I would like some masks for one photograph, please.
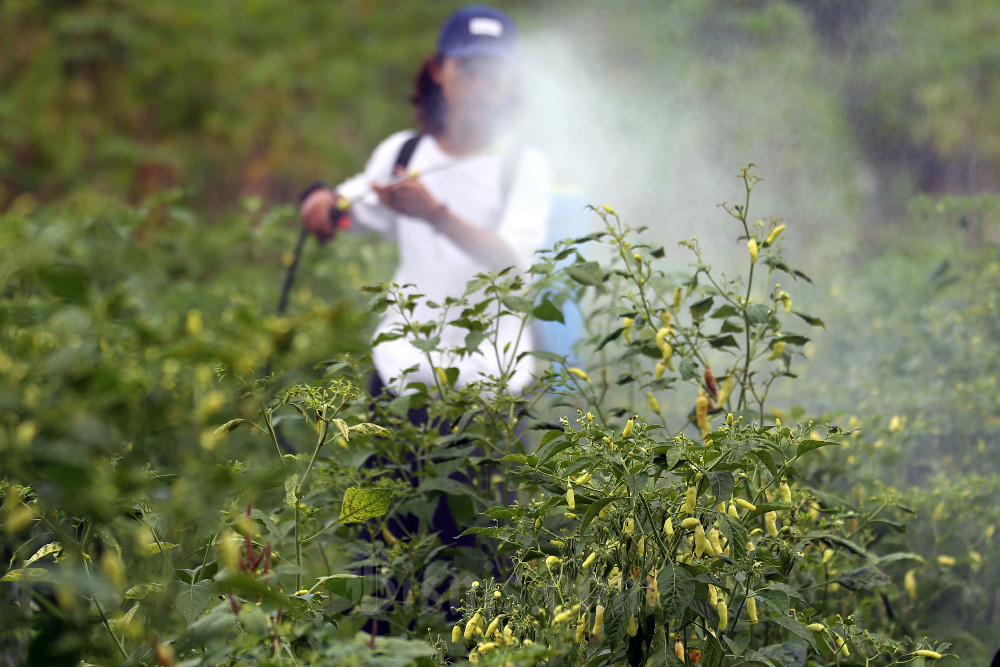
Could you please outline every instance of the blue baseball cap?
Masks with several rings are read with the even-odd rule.
[[[456,58],[494,57],[512,61],[515,57],[517,33],[512,20],[505,13],[490,7],[479,5],[466,7],[457,11],[448,18],[441,30],[438,40],[437,50],[443,56]]]

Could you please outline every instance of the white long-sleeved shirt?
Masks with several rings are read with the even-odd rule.
[[[534,254],[545,243],[551,195],[551,173],[547,162],[538,150],[523,148],[508,158],[502,148],[470,157],[456,158],[444,152],[433,136],[422,136],[406,168],[424,174],[420,179],[433,198],[466,222],[495,233],[509,246],[517,259],[517,270],[524,272],[532,263]],[[336,190],[350,200],[360,198],[351,210],[353,221],[399,243],[399,262],[392,281],[398,285],[415,285],[408,289],[425,297],[409,317],[413,322],[436,321],[441,312],[427,306],[427,301],[441,304],[447,296],[462,297],[468,281],[476,274],[504,267],[482,265],[426,221],[401,214],[381,204],[370,185],[389,183],[400,149],[413,132],[407,131],[391,135],[376,148],[363,173],[344,182]],[[423,353],[405,338],[379,343],[372,352],[375,365],[386,384],[398,392],[404,388],[395,382],[408,367],[419,366],[417,371],[406,376],[406,382],[419,381],[432,386],[435,377]],[[460,384],[465,384],[481,375],[497,375],[501,367],[488,340],[481,344],[482,353],[457,360],[446,353],[447,349],[464,345],[467,329],[447,325],[442,332],[439,348],[431,353],[433,366],[458,367]],[[529,326],[522,331],[519,320],[508,315],[498,322],[498,346],[503,361],[513,358],[519,352],[532,349],[533,342]],[[519,362],[509,387],[516,392],[528,382],[532,363],[528,357]],[[377,326],[376,336],[397,328],[403,321],[402,315],[391,308]],[[508,159],[517,161],[509,173],[504,173]],[[448,320],[459,315],[453,311]]]

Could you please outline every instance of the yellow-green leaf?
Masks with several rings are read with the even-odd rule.
[[[388,489],[359,489],[354,486],[346,490],[339,519],[339,523],[359,523],[371,518],[382,516],[388,511],[392,492]]]

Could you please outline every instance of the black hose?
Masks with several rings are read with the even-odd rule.
[[[293,256],[285,275],[276,312],[279,315],[283,315],[287,310],[290,293],[296,277],[302,253],[309,236],[308,230],[303,228],[298,238],[293,252]],[[281,449],[287,453],[294,454],[297,450],[291,442],[284,434],[280,425],[274,425],[274,431]],[[273,355],[267,359],[264,370],[264,378],[270,376],[272,368]]]

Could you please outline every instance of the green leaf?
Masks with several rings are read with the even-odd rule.
[[[318,578],[316,582],[322,582],[323,589],[331,593],[347,599],[355,603],[360,602],[364,593],[365,579],[363,576],[347,574],[337,574]]]
[[[591,503],[581,523],[580,530],[580,534],[583,535],[589,525],[606,506],[618,499],[615,495],[611,497],[603,498]]]
[[[508,294],[501,299],[501,302],[510,310],[517,313],[528,313],[532,311],[533,304],[530,300],[524,297],[515,295]]]
[[[766,324],[770,320],[772,313],[771,309],[767,305],[761,304],[751,304],[746,310],[748,320],[753,324],[759,325]]]
[[[299,478],[298,474],[294,474],[286,478],[284,485],[285,491],[285,505],[294,510],[298,503],[297,490],[298,482]]]
[[[440,336],[433,336],[425,339],[410,339],[409,341],[412,346],[423,352],[431,352],[437,350],[440,344]]]
[[[560,431],[547,431],[541,439],[539,447],[535,454],[538,458],[539,464],[543,464],[549,459],[557,453],[573,445],[572,441],[561,439],[565,434]],[[552,433],[554,437],[547,437]]]
[[[713,607],[705,600],[698,598],[693,598],[689,603],[689,608],[696,614],[705,620],[707,627],[718,627],[719,621],[719,615],[717,609]]]
[[[709,337],[708,342],[711,347],[715,349],[722,349],[728,347],[739,348],[739,344],[732,334]]]
[[[346,489],[338,522],[346,524],[359,523],[369,519],[384,515],[389,509],[392,491],[388,489],[361,489],[353,487]]]
[[[123,599],[130,599],[141,600],[147,595],[151,593],[162,591],[165,586],[161,583],[152,582],[148,583],[144,583],[134,586],[125,592]]]
[[[419,485],[417,490],[418,494],[424,494],[434,491],[438,491],[448,495],[464,495],[476,498],[478,494],[466,483],[461,482],[445,477],[432,477],[430,478],[425,478]]]
[[[809,343],[811,339],[805,336],[794,334],[785,334],[778,337],[774,340],[784,342],[788,344],[801,347]]]
[[[743,459],[747,454],[755,449],[760,443],[753,439],[742,439],[738,440],[732,439],[727,439],[722,442],[729,444],[732,461],[735,463]]]
[[[339,434],[341,436],[346,440],[349,441],[350,431],[345,421],[338,418],[336,418],[331,421],[331,423]]]
[[[732,496],[735,486],[735,478],[731,472],[723,470],[724,471],[711,471],[706,476],[713,494],[717,503],[729,500]]]
[[[693,320],[698,321],[704,318],[704,317],[712,307],[714,299],[710,296],[692,304],[689,308],[690,313]]]
[[[393,434],[387,429],[377,424],[365,422],[351,426],[348,430],[357,432],[363,435],[372,435],[382,437],[389,437]]]
[[[155,555],[175,548],[179,546],[179,544],[160,541],[155,541],[147,545],[141,550],[148,556]]]
[[[724,304],[714,311],[710,316],[713,319],[723,319],[739,315],[740,311],[734,306],[730,304]]]
[[[234,431],[241,426],[247,424],[257,426],[254,422],[250,420],[239,418],[228,421],[217,428],[214,432],[215,435],[226,435]]]
[[[254,508],[251,512],[251,518],[261,521],[270,534],[276,537],[284,537],[278,529],[271,518],[260,509]]]
[[[797,448],[797,455],[801,456],[806,453],[815,449],[826,446],[839,446],[839,443],[830,441],[810,440],[805,440],[800,442]]]
[[[885,585],[891,583],[891,579],[886,575],[874,566],[869,565],[840,574],[835,580],[846,588],[853,591],[864,591],[873,590]]]
[[[729,543],[734,559],[741,560],[746,556],[747,548],[748,535],[742,521],[727,514],[722,514],[723,521],[719,522],[719,532],[726,537]]]
[[[793,640],[761,648],[757,655],[761,656],[766,659],[774,661],[782,667],[804,667],[807,658],[808,648],[807,644],[803,642]],[[750,653],[757,653],[750,651],[745,656],[749,657]]]
[[[686,357],[681,360],[679,368],[680,375],[682,380],[688,380],[695,379],[700,377],[697,367],[694,361],[687,357]]]
[[[2,577],[0,581],[13,581],[35,583],[43,582],[52,583],[57,582],[57,578],[51,571],[41,568],[25,568],[12,570]]]
[[[680,616],[690,605],[694,599],[695,591],[695,583],[686,569],[668,561],[657,575],[657,587],[660,597],[664,621],[669,621]]]
[[[564,270],[573,280],[581,284],[604,289],[604,273],[599,264],[592,261],[587,262],[579,262],[568,267]]]
[[[35,554],[25,561],[22,567],[26,567],[46,556],[51,554],[60,552],[63,548],[59,542],[53,542],[43,546],[35,552]]]
[[[188,584],[181,582],[176,582],[180,589],[173,602],[174,606],[183,617],[188,625],[194,622],[204,611],[214,597],[213,581],[204,579],[194,584]]]
[[[808,643],[815,651],[819,652],[813,633],[803,624],[797,620],[785,616],[775,615],[768,619],[780,625]]]
[[[622,336],[624,332],[624,328],[618,328],[603,338],[595,348],[595,352],[599,351],[605,347],[609,343],[613,341]]]
[[[556,321],[561,323],[565,323],[564,317],[562,311],[552,302],[546,298],[540,304],[531,311],[533,316],[538,320],[547,321]]]
[[[825,328],[825,324],[821,318],[810,316],[804,313],[797,311],[791,311],[796,315],[812,326],[817,326]]]

